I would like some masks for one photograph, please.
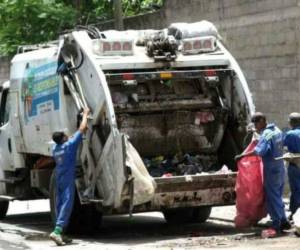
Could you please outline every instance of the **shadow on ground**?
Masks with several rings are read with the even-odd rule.
[[[73,235],[74,238],[83,240],[87,243],[105,243],[124,244],[128,245],[135,244],[144,244],[162,240],[175,240],[180,238],[195,237],[205,240],[209,238],[219,237],[234,240],[257,238],[261,229],[256,227],[242,232],[234,228],[233,221],[216,218],[210,218],[206,223],[200,224],[179,224],[171,225],[166,223],[162,216],[158,213],[149,213],[149,217],[147,214],[139,214],[135,215],[131,218],[128,216],[112,216],[104,217],[102,226],[100,230],[95,232],[91,235]],[[28,240],[48,240],[48,235],[52,228],[50,213],[38,213],[11,215],[0,223],[0,231],[21,235]]]

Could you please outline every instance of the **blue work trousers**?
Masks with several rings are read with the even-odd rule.
[[[284,185],[284,172],[285,174],[284,168],[279,168],[276,166],[269,166],[264,168],[264,188],[265,192],[266,202],[267,211],[271,218],[272,222],[272,227],[277,230],[281,230],[280,229],[281,224],[287,221],[285,213],[284,204],[282,198],[283,191]]]
[[[291,193],[290,198],[290,210],[293,215],[300,206],[300,168],[297,167],[297,166],[290,164],[288,167],[288,174],[290,189]]]
[[[73,207],[75,190],[75,186],[74,182],[70,183],[58,183],[57,185],[56,200],[56,226],[58,226],[64,229],[66,228],[69,222]]]

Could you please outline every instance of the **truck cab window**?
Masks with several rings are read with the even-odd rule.
[[[9,118],[9,108],[10,110],[9,101],[9,90],[7,89],[5,89],[2,94],[0,106],[0,126],[2,126],[8,122]]]

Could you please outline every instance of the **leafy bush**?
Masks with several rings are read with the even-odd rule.
[[[33,44],[47,41],[57,39],[57,34],[66,28],[73,27],[76,19],[76,10],[70,6],[50,0],[0,0],[0,54],[5,55],[14,53],[19,45],[29,44]]]
[[[87,1],[79,0],[0,0],[0,55],[9,55],[15,53],[18,46],[28,44],[35,44],[57,39],[60,32],[66,29],[72,28],[77,24],[82,24],[95,23],[113,18],[113,0],[91,0]],[[147,12],[152,10],[162,5],[162,0],[122,0],[124,16],[130,16]]]

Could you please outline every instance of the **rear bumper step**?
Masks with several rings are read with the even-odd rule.
[[[0,179],[0,183],[2,183],[15,184],[15,183],[23,181],[25,179],[22,177],[17,178],[19,177],[12,177],[10,178],[4,179]]]

